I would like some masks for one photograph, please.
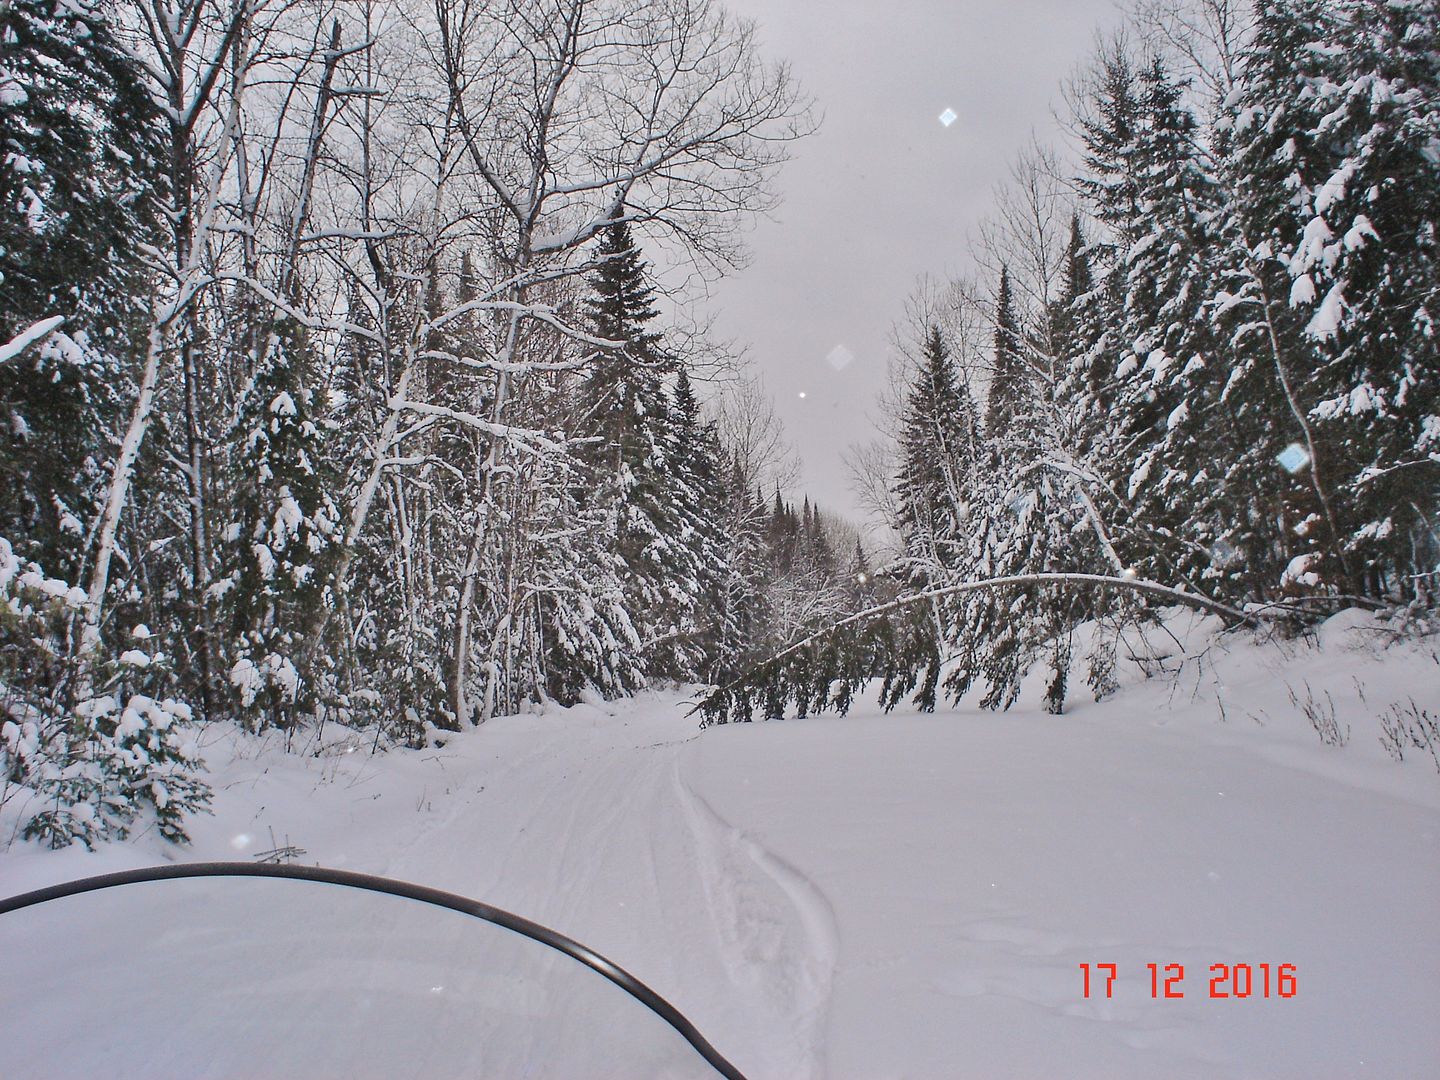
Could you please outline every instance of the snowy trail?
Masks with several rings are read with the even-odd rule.
[[[834,921],[827,902],[802,875],[728,824],[691,790],[683,775],[683,753],[700,735],[669,698],[571,710],[546,731],[546,717],[493,721],[457,752],[491,754],[483,791],[476,791],[377,870],[485,899],[577,938],[620,963],[673,1002],[738,1066],[758,1076],[823,1077],[824,1019],[835,947]]]
[[[481,899],[569,935],[618,963],[672,1002],[728,1057],[751,1076],[819,1077],[833,932],[821,902],[799,875],[730,827],[691,794],[682,772],[682,751],[701,735],[671,695],[494,721],[439,750],[375,760],[358,754],[318,759],[261,756],[232,763],[217,819],[199,822],[192,859],[236,857],[254,847],[252,831],[297,841],[307,861],[412,881]],[[424,942],[426,914],[408,909],[378,923],[364,903],[342,901],[319,945],[291,927],[287,896],[258,933],[266,949],[225,955],[218,966],[260,963],[268,953],[277,967],[251,994],[263,1021],[247,1016],[232,1026],[234,1045],[266,1041],[302,1046],[306,1025],[269,1001],[271,985],[295,985],[287,967],[323,986],[344,968],[333,957],[336,939],[353,922],[346,903],[365,911],[370,929],[384,925],[386,968],[414,981],[454,983],[442,1001],[424,1002],[437,1029],[453,1032],[454,1059],[431,1059],[433,1075],[474,1073],[472,1020],[444,1020],[456,1008],[449,995],[505,1013],[514,1004],[486,983],[485,934],[443,926]],[[552,992],[545,1016],[583,1017],[604,1029],[608,1006],[616,1011],[595,1046],[631,1037],[659,1045],[643,1007],[628,1000],[596,1009],[583,968],[579,987]],[[152,860],[135,849],[116,849],[102,859],[25,857],[0,863],[6,892]],[[477,953],[444,979],[417,974],[440,962],[433,946],[449,940],[461,956],[472,937]],[[98,938],[81,951],[111,956],[123,968],[125,948]],[[370,1059],[357,1075],[387,1075],[397,1051]],[[163,981],[179,984],[192,976],[179,950]],[[628,1076],[625,1052],[593,1075]],[[184,1047],[168,1060],[179,1076],[194,1059]],[[154,908],[158,926],[195,917]],[[546,1025],[525,1019],[519,1029],[545,1037]],[[682,1044],[686,1064],[705,1072],[703,1062]],[[208,1024],[197,1039],[223,1040]],[[246,999],[224,989],[230,1009]],[[124,897],[127,903],[154,903],[153,896]],[[164,1011],[157,998],[146,1007],[157,1015]],[[87,1075],[85,1065],[57,1075]],[[0,972],[0,1002],[8,993]]]

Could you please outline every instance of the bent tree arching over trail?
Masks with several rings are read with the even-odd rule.
[[[1247,625],[1314,614],[1314,606],[1288,603],[1249,606],[1244,610],[1170,586],[1132,576],[1040,573],[962,582],[896,598],[849,615],[764,658],[732,680],[712,689],[692,711],[702,713],[705,724],[751,719],[756,708],[764,706],[767,716],[780,716],[792,700],[802,715],[832,707],[843,713],[849,708],[855,690],[873,678],[882,677],[881,701],[891,708],[915,686],[920,671],[925,670],[925,684],[916,700],[924,709],[933,709],[944,644],[925,633],[936,628],[927,611],[919,611],[920,649],[906,653],[906,632],[893,621],[939,603],[975,594],[1049,586],[1071,590],[1094,589],[1116,590],[1165,601],[1221,617],[1229,626]],[[961,668],[949,685],[956,699],[963,695],[975,673]],[[1325,606],[1352,604],[1373,608],[1379,605],[1360,597],[1324,597]],[[959,652],[951,642],[952,655]]]

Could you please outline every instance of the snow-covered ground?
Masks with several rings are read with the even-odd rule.
[[[217,814],[193,823],[193,847],[179,852],[149,837],[91,854],[14,844],[0,855],[0,894],[163,859],[247,859],[282,844],[304,849],[299,861],[387,875],[473,896],[555,928],[609,956],[668,998],[750,1077],[1416,1077],[1440,1075],[1440,772],[1415,748],[1397,765],[1378,744],[1381,716],[1412,704],[1440,714],[1440,662],[1428,646],[1393,645],[1363,618],[1347,613],[1323,627],[1317,644],[1262,644],[1177,617],[1168,675],[1142,681],[1132,666],[1121,694],[1055,718],[1023,705],[998,716],[967,706],[929,716],[875,712],[697,730],[678,693],[496,720],[439,748],[372,757],[362,738],[336,730],[308,756],[217,726],[208,732]],[[659,1075],[681,1058],[644,1010],[585,986],[544,992],[505,976],[487,926],[401,902],[344,900],[289,882],[232,883],[196,892],[107,893],[0,918],[0,1075],[398,1075],[521,1074],[476,1050],[484,1016],[556,1039],[537,1014],[568,1002],[567,1039],[603,1049],[581,1059],[593,1075]],[[1249,965],[1254,988],[1247,998],[1211,998],[1211,965]],[[1184,965],[1183,999],[1151,999],[1150,965]],[[1347,746],[1323,746],[1302,709],[1308,703],[1349,731]],[[189,1001],[203,1018],[201,1033],[177,1038],[169,1012]],[[1294,996],[1280,997],[1279,965],[1294,965]],[[256,978],[269,962],[287,978]],[[8,839],[19,808],[0,817]]]

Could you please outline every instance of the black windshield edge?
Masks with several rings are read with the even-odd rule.
[[[228,862],[199,862],[162,865],[83,878],[0,899],[0,915],[74,895],[139,883],[203,877],[247,877],[303,880],[371,891],[410,899],[463,913],[514,931],[572,957],[616,984],[673,1027],[714,1069],[729,1080],[744,1080],[744,1076],[701,1035],[694,1025],[661,996],[619,966],[584,945],[549,928],[474,899],[417,884],[361,873],[313,866]]]

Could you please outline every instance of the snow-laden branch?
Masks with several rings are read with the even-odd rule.
[[[1039,463],[1041,467],[1048,468],[1069,476],[1079,481],[1073,489],[1074,494],[1080,499],[1091,527],[1108,561],[1115,570],[1122,572],[1126,567],[1114,548],[1111,538],[1097,507],[1086,488],[1087,484],[1108,488],[1104,481],[1092,471],[1079,467],[1073,463],[1050,457]]]
[[[527,452],[538,456],[543,453],[564,453],[565,446],[548,438],[535,431],[494,422],[465,411],[419,401],[392,399],[387,406],[397,412],[406,411],[450,420],[496,439],[501,439]]]
[[[594,336],[569,325],[560,319],[552,305],[544,304],[526,303],[510,300],[477,299],[456,306],[422,325],[419,333],[422,338],[439,329],[452,320],[468,313],[479,311],[501,311],[546,323],[570,338],[603,350],[617,350],[626,345],[624,341]]]
[[[596,360],[596,354],[586,354],[569,360],[549,362],[541,361],[528,361],[506,362],[488,358],[477,358],[443,350],[427,350],[417,354],[420,360],[443,360],[471,370],[517,374],[585,370]]]
[[[1433,467],[1440,466],[1440,452],[1432,452],[1426,457],[1413,460],[1404,461],[1382,468],[1371,466],[1362,471],[1355,483],[1356,488],[1362,488],[1384,477],[1401,470],[1419,467]]]
[[[22,332],[0,347],[0,365],[17,357],[33,344],[46,338],[65,322],[65,316],[53,316],[35,323],[28,329]]]
[[[297,243],[303,244],[332,239],[367,241],[380,241],[393,239],[401,235],[398,230],[369,230],[361,228],[333,228],[307,232],[297,238]]]
[[[214,282],[235,284],[245,287],[281,314],[308,330],[340,332],[381,344],[384,336],[374,329],[341,319],[312,316],[289,303],[273,290],[249,275],[228,271],[222,271],[211,276],[209,280]]]

